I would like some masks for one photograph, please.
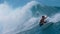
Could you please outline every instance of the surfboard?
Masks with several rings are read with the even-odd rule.
[[[51,21],[50,23],[46,23],[39,28],[44,29],[45,29],[49,27],[53,24]]]

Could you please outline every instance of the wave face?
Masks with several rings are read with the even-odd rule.
[[[32,15],[34,18],[38,18],[36,19],[36,22],[32,22],[32,21],[35,21],[35,20],[32,20],[30,23],[35,23],[29,26],[28,27],[30,27],[30,28],[28,28],[28,30],[25,31],[22,31],[16,34],[59,34],[60,32],[59,30],[60,29],[59,25],[60,26],[60,23],[59,22],[60,22],[60,8],[59,7],[47,6],[40,3],[38,1],[37,4],[34,5],[32,5],[32,7],[31,8]],[[39,23],[39,20],[42,15],[47,15],[49,19],[50,24],[51,22],[54,23],[53,25],[49,26],[49,27],[42,31],[40,28],[40,26],[38,24]],[[32,1],[36,3],[35,1]],[[32,3],[33,4],[33,3]],[[28,22],[29,23],[29,22]],[[35,25],[35,26],[34,25]],[[26,27],[27,27],[27,26]],[[33,27],[34,26],[34,27]]]
[[[46,32],[48,32],[49,31],[49,33],[48,34],[52,31],[53,31],[52,34],[57,31],[56,29],[59,29],[59,26],[60,24],[59,24],[59,21],[60,21],[60,13],[59,12],[60,12],[60,8],[58,7],[47,6],[42,4],[42,3],[36,1],[32,1],[26,4],[27,4],[20,8],[12,9],[12,8],[10,8],[10,6],[7,4],[5,3],[0,5],[1,6],[0,11],[3,11],[3,12],[0,12],[0,15],[1,17],[0,18],[1,20],[0,20],[1,28],[0,28],[0,31],[1,31],[0,34],[37,34],[38,33],[38,34],[46,34]],[[38,25],[39,24],[39,21],[40,20],[42,15],[47,15],[48,17],[49,22],[53,22],[54,23],[54,25],[52,25],[48,28],[47,29],[41,32],[41,30],[39,29],[40,27]],[[2,8],[6,7],[5,9]],[[9,12],[10,10],[11,12]],[[12,12],[13,10],[14,12]],[[7,16],[6,14],[8,14]],[[59,33],[59,31],[57,33]],[[44,33],[41,33],[44,32]],[[9,10],[7,11],[7,10]],[[3,10],[2,10],[3,9]],[[6,12],[7,12],[7,13]],[[58,27],[58,28],[57,27]],[[27,33],[28,32],[28,33]]]

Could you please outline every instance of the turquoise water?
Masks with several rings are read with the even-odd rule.
[[[36,1],[31,1],[31,2],[29,2],[27,4],[21,7],[15,8],[15,9],[11,8],[11,6],[8,5],[7,3],[4,3],[0,5],[1,8],[0,8],[0,34],[60,34],[60,7],[57,7],[57,6],[55,7],[55,6],[48,6]],[[48,24],[46,26],[43,26],[43,28],[40,27],[39,25],[39,21],[40,21],[42,15],[46,15],[47,16],[47,19],[46,19],[48,22],[47,23],[53,23],[53,24],[48,26]],[[48,26],[47,28],[46,26]],[[5,7],[5,8],[4,7]],[[4,8],[4,9],[3,9]],[[45,28],[46,27],[46,28]]]
[[[30,10],[32,11],[33,17],[37,18],[43,15],[46,15],[52,19],[49,19],[53,21],[49,21],[53,23],[53,24],[48,27],[47,28],[43,30],[43,27],[41,30],[39,24],[33,27],[31,25],[32,28],[28,30],[17,33],[18,34],[60,34],[60,21],[59,23],[60,19],[60,7],[50,6],[42,5],[38,3],[39,4],[34,5]],[[38,23],[37,21],[36,23]],[[35,25],[34,23],[33,25]]]
[[[18,33],[19,34],[60,34],[60,26],[59,28],[60,24],[58,21],[58,23],[54,23],[56,24],[51,25],[48,27],[44,29],[42,28],[41,30],[39,25],[38,25],[35,27],[29,30]],[[57,26],[57,24],[58,24],[58,25]]]

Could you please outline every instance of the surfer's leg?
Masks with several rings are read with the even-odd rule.
[[[44,24],[42,23],[38,24],[41,26]]]
[[[45,21],[44,23],[46,23]]]
[[[40,24],[41,27],[43,24]]]

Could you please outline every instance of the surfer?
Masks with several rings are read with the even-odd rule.
[[[48,17],[42,16],[41,20],[40,21],[40,26],[41,26],[45,23],[46,23],[45,19]]]

